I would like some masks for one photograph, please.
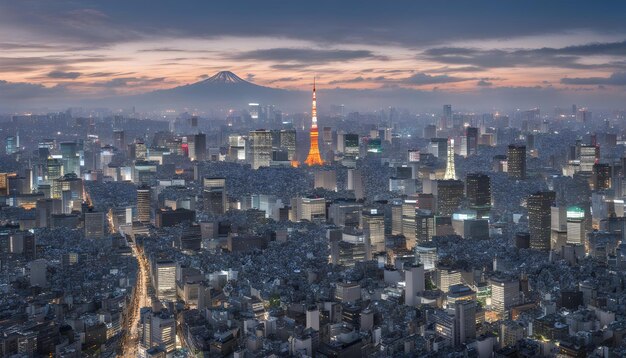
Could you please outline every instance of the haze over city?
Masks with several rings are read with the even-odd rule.
[[[381,358],[392,357],[447,358],[626,358],[626,3],[615,1],[240,1],[0,0],[0,358],[185,358],[212,357]]]
[[[88,104],[129,105],[123,97],[171,88],[204,80],[220,71],[231,71],[246,80],[262,86],[298,91],[302,101],[314,75],[328,97],[359,105],[381,106],[385,103],[412,108],[451,98],[468,109],[509,108],[515,104],[565,106],[571,98],[584,99],[586,105],[614,106],[625,100],[626,72],[626,25],[623,20],[624,4],[620,2],[552,1],[547,4],[537,1],[491,4],[456,1],[430,4],[403,0],[391,6],[378,1],[343,1],[287,2],[277,1],[222,3],[191,1],[181,4],[170,2],[134,1],[131,5],[124,1],[17,1],[3,3],[0,15],[0,106],[9,109],[28,109],[27,103],[53,107]],[[483,103],[482,96],[488,96],[492,103]],[[173,99],[169,105],[174,109],[179,103]]]

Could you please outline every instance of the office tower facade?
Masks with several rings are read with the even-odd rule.
[[[137,221],[144,223],[150,223],[151,219],[151,189],[148,185],[143,185],[137,188],[137,213],[136,215]]]
[[[322,188],[331,191],[337,191],[337,174],[335,170],[319,170],[314,172],[314,188]]]
[[[448,150],[448,139],[444,138],[431,138],[430,140],[429,149],[429,153],[436,157],[441,159],[446,158],[447,158]]]
[[[194,150],[194,159],[198,161],[203,161],[207,159],[206,156],[206,134],[202,133],[198,133],[193,136]]]
[[[126,150],[125,137],[125,132],[122,130],[114,130],[113,133],[113,143],[114,147],[121,151],[125,151]]]
[[[347,190],[351,190],[354,191],[355,199],[359,200],[364,198],[364,191],[363,180],[361,172],[359,169],[350,168],[348,171],[347,186]]]
[[[456,180],[456,175],[454,157],[454,139],[450,138],[448,139],[447,154],[447,158],[446,169],[444,177],[445,180]]]
[[[510,309],[510,308],[520,303],[520,288],[519,280],[505,278],[495,277],[490,279],[490,283],[492,292],[492,307],[501,317],[505,317]]]
[[[268,130],[261,129],[252,131],[249,134],[250,141],[251,163],[253,169],[257,169],[263,166],[269,166],[271,161],[272,147],[273,142],[272,137],[272,132]]]
[[[478,145],[479,129],[475,127],[467,127],[466,130],[466,136],[465,134],[466,142],[466,155],[469,156],[476,155],[478,150]]]
[[[477,305],[475,300],[462,300],[455,303],[455,345],[460,345],[476,338],[476,315]]]
[[[452,125],[452,106],[448,104],[444,105],[443,106],[443,111],[442,120],[439,126],[439,129],[443,129],[448,128]]]
[[[384,213],[376,209],[370,209],[362,211],[362,224],[364,239],[367,245],[369,245],[371,252],[385,252],[385,222]]]
[[[526,147],[522,145],[509,145],[507,153],[507,165],[508,175],[514,178],[522,180],[526,178]]]
[[[595,163],[592,168],[593,175],[592,176],[592,190],[606,190],[611,188],[611,165],[604,163]]]
[[[176,262],[169,260],[156,260],[153,266],[153,283],[156,291],[157,299],[164,301],[176,301],[176,285],[175,281],[176,275]]]
[[[224,178],[211,177],[211,178],[203,178],[203,197],[204,211],[211,214],[220,215],[226,212],[227,207],[226,184],[226,179]]]
[[[596,164],[600,157],[600,148],[594,144],[590,145],[577,145],[578,156],[580,165],[580,171],[585,173],[589,173],[593,172],[593,168],[595,164]]]
[[[228,157],[229,155],[229,160],[234,161],[246,161],[246,141],[244,137],[240,135],[230,135],[228,139],[229,146]]]
[[[420,303],[417,294],[425,291],[425,279],[424,266],[420,264],[414,264],[405,269],[405,305],[413,307]]]
[[[566,213],[567,241],[568,244],[584,244],[586,236],[585,225],[585,212],[582,208],[575,206],[567,207]]]
[[[60,142],[60,148],[62,159],[63,170],[64,174],[74,173],[75,175],[80,176],[80,145],[76,142]]]
[[[293,162],[297,160],[297,152],[296,148],[297,138],[297,133],[295,129],[283,129],[278,132],[278,137],[279,147],[283,149],[287,150],[288,155],[288,159]]]
[[[457,180],[437,180],[436,183],[437,210],[440,216],[451,216],[459,207],[464,196],[465,187],[463,181]]]
[[[481,173],[468,173],[466,177],[466,194],[470,209],[476,210],[478,218],[482,218],[488,215],[491,209],[491,185],[490,178],[488,175]]]
[[[326,221],[326,200],[323,198],[315,198],[304,197],[300,198],[296,198],[296,221],[306,220],[311,222],[315,222],[320,223]],[[292,209],[294,206],[292,204]]]
[[[304,163],[309,166],[322,165],[325,163],[322,160],[320,155],[319,144],[319,133],[317,123],[316,96],[315,82],[313,86],[312,105],[312,123],[310,133],[310,146],[308,155]]]
[[[35,212],[35,223],[36,227],[42,228],[51,226],[51,219],[52,215],[58,214],[62,214],[62,203],[60,199],[53,199],[49,198],[47,199],[41,199],[37,200]]]
[[[105,213],[102,211],[94,211],[90,210],[84,213],[84,233],[86,238],[96,239],[100,239],[105,237]]]
[[[53,180],[52,189],[52,197],[56,199],[62,199],[64,213],[70,213],[74,210],[79,211],[84,200],[84,194],[83,181],[73,173],[63,175],[65,176]]]
[[[357,159],[359,156],[359,134],[348,133],[343,135],[344,156],[350,159]]]
[[[551,247],[551,208],[554,206],[556,198],[556,193],[552,191],[546,191],[542,192],[538,192],[530,195],[527,200],[528,217],[530,238],[530,245],[532,249],[547,251],[549,251]]]
[[[142,332],[140,352],[143,350],[150,351],[151,348],[156,347],[160,347],[162,350],[164,358],[168,354],[173,353],[176,347],[176,321],[173,315],[169,312],[165,310],[157,312],[149,310],[142,312],[141,319]]]

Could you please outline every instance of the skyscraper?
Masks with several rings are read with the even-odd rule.
[[[467,128],[466,129],[466,155],[468,156],[475,155],[477,154],[478,142],[478,132],[479,134],[478,128],[474,127],[469,127]]]
[[[157,260],[154,264],[152,273],[154,286],[156,291],[157,299],[165,301],[176,301],[176,285],[175,281],[176,277],[176,262],[169,260]]]
[[[226,178],[204,178],[203,183],[203,200],[205,212],[217,215],[225,213],[227,204],[226,195]]]
[[[488,175],[480,173],[468,173],[466,177],[466,196],[469,202],[469,207],[477,212],[478,217],[481,218],[487,215],[491,208],[491,187],[490,178]]]
[[[143,185],[137,188],[137,220],[143,223],[150,223],[150,219],[151,215],[150,216],[151,206],[151,189],[148,185]]]
[[[293,161],[297,160],[296,153],[296,129],[284,129],[280,130],[278,134],[279,138],[278,143],[279,141],[279,147],[283,149],[287,150],[289,161]]]
[[[526,179],[526,147],[522,145],[509,145],[507,154],[508,168],[508,175],[517,179]]]
[[[437,210],[441,216],[451,216],[458,208],[464,196],[464,183],[459,180],[437,180],[437,191],[436,195],[437,199]]]
[[[379,211],[376,209],[369,209],[362,212],[363,230],[365,240],[368,245],[371,252],[385,252],[385,232],[384,213]]]
[[[199,133],[194,135],[193,139],[194,147],[194,154],[195,160],[200,161],[204,161],[206,158],[206,134],[202,133]]]
[[[456,180],[456,176],[454,158],[454,139],[450,138],[448,139],[447,154],[447,160],[446,169],[444,177],[445,180]]]
[[[539,250],[549,251],[551,247],[551,207],[554,205],[556,197],[556,193],[552,191],[545,191],[543,192],[537,192],[529,196],[527,200],[528,217],[530,238],[530,248]]]
[[[320,165],[324,164],[321,158],[319,148],[319,134],[317,124],[316,96],[315,81],[313,87],[312,110],[312,124],[310,134],[310,140],[311,140],[309,152],[307,157],[304,163],[309,166]]]
[[[250,136],[251,144],[250,148],[251,152],[251,163],[253,169],[257,169],[263,166],[269,166],[270,164],[272,153],[272,132],[268,130],[260,129],[258,130],[250,131]]]

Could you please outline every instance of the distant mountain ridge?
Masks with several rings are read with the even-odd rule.
[[[193,83],[168,89],[159,90],[140,95],[134,97],[139,103],[157,107],[165,105],[187,106],[204,108],[209,107],[221,107],[236,106],[240,107],[246,102],[281,103],[291,100],[297,96],[302,96],[301,92],[272,88],[258,85],[245,80],[230,71],[222,71],[206,79]]]

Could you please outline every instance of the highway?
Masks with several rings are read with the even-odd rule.
[[[120,347],[122,357],[137,357],[138,342],[140,337],[138,329],[140,317],[140,312],[142,307],[151,306],[151,300],[148,293],[149,277],[149,267],[148,262],[142,251],[138,249],[134,242],[130,244],[133,255],[137,260],[138,264],[136,283],[124,322],[124,335],[121,340]],[[109,210],[107,217],[111,234],[116,232],[113,220],[112,210]]]

